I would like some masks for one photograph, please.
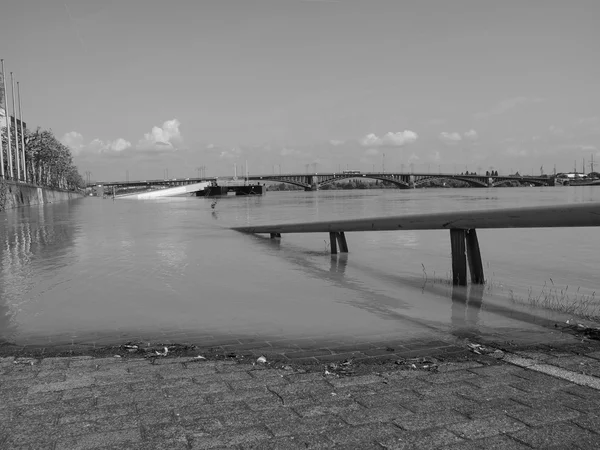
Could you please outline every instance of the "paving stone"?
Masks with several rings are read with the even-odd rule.
[[[530,380],[524,380],[510,383],[510,386],[514,387],[522,391],[530,393],[544,393],[553,390],[563,389],[574,385],[571,382],[551,377],[553,379],[544,381]]]
[[[450,372],[467,369],[478,368],[483,367],[482,364],[476,361],[467,361],[463,362],[459,362],[447,363],[438,364],[437,371],[441,373]]]
[[[328,382],[335,387],[341,387],[355,385],[361,385],[377,383],[383,383],[384,379],[380,376],[376,375],[366,375],[362,376],[353,376],[337,378],[328,378]]]
[[[233,390],[245,390],[255,388],[263,388],[267,386],[272,386],[287,385],[288,381],[284,378],[280,377],[276,377],[259,379],[255,379],[248,376],[248,379],[233,381],[229,381],[228,384]]]
[[[328,431],[327,436],[330,440],[344,448],[349,444],[359,442],[363,443],[376,442],[384,443],[381,441],[404,435],[406,433],[394,425],[387,423],[378,423],[359,426],[348,426]]]
[[[581,413],[577,411],[554,404],[547,404],[545,405],[539,405],[534,408],[528,409],[516,409],[509,412],[508,415],[532,427],[573,419],[579,417]]]
[[[495,398],[497,399],[485,400],[480,402],[474,401],[467,404],[456,405],[455,409],[461,413],[472,419],[476,419],[491,416],[497,415],[498,413],[509,414],[514,411],[525,409],[530,411],[529,407],[509,398]]]
[[[599,436],[570,423],[559,423],[537,428],[510,433],[510,436],[534,448],[549,448],[553,446],[559,446],[562,448],[583,448],[598,449]]]
[[[422,400],[423,397],[414,392],[409,390],[402,390],[400,391],[391,392],[387,395],[383,396],[374,394],[370,395],[357,395],[355,398],[356,401],[366,407],[378,407],[392,405],[400,405],[402,406],[412,404]]]
[[[227,430],[217,433],[188,433],[187,437],[190,444],[190,449],[201,449],[249,444],[253,442],[269,439],[273,436],[266,427],[258,426],[253,427],[237,428],[234,434]]]
[[[261,379],[268,379],[281,377],[285,377],[290,374],[290,371],[285,370],[271,369],[272,370],[264,369],[257,369],[253,370],[246,371],[251,377],[251,378],[263,380]]]
[[[311,373],[295,373],[287,375],[284,378],[290,383],[301,383],[308,382],[321,381],[326,378],[323,372],[313,372]]]
[[[433,397],[429,397],[425,399],[421,398],[408,402],[402,402],[401,405],[415,413],[422,413],[454,409],[459,409],[462,407],[470,407],[475,403],[474,400],[467,399],[456,395],[448,395],[437,398]]]
[[[426,377],[428,382],[436,384],[450,383],[454,383],[458,381],[473,379],[479,377],[475,373],[464,370],[462,371],[458,371],[452,372],[431,374]]]
[[[469,368],[468,371],[476,374],[494,378],[501,378],[508,374],[518,376],[529,371],[520,367],[506,364],[496,364],[498,365],[480,367],[478,368]]]
[[[564,391],[559,390],[546,393],[541,393],[530,395],[525,395],[519,398],[513,399],[520,403],[535,409],[546,409],[554,407],[565,409],[570,409],[584,413],[597,411],[600,398],[598,391],[593,392],[597,394],[592,397],[581,398]]]
[[[312,417],[330,414],[339,415],[343,413],[348,413],[363,409],[364,407],[360,405],[352,399],[346,398],[336,398],[324,403],[322,402],[316,402],[309,404],[294,406],[293,410],[303,417]]]
[[[307,434],[305,435],[300,435],[279,437],[267,440],[241,444],[241,449],[246,450],[254,449],[283,450],[295,450],[331,448],[333,444],[327,437],[322,435]]]
[[[464,442],[448,446],[441,447],[441,450],[478,450],[482,449],[491,450],[525,450],[531,448],[506,436],[495,436],[493,437],[470,441],[464,441]]]
[[[121,418],[124,416],[134,416],[137,414],[134,405],[118,405],[120,406],[94,408],[90,408],[84,411],[73,413],[68,411],[61,414],[57,424],[62,425],[79,422],[90,422],[105,418],[106,417],[116,417]]]
[[[312,417],[302,417],[292,422],[286,422],[272,423],[267,425],[268,429],[276,436],[282,436],[307,433],[318,433],[324,431],[347,426],[345,422],[338,417],[333,415],[322,415],[324,416]]]
[[[108,445],[123,444],[131,442],[135,443],[141,441],[141,435],[139,429],[128,429],[126,430],[113,431],[104,433],[94,433],[81,435],[74,438],[61,440],[57,441],[55,449],[58,450],[68,450],[89,449]]]
[[[462,441],[462,439],[449,431],[444,429],[429,429],[424,431],[412,432],[403,431],[401,434],[393,435],[378,440],[379,443],[386,448],[397,450],[428,449],[436,448]]]
[[[474,440],[520,430],[526,428],[525,424],[505,415],[497,415],[484,418],[467,421],[450,425],[445,427],[462,438]]]
[[[389,405],[384,407],[365,408],[357,409],[350,411],[339,413],[339,416],[346,422],[351,425],[359,425],[382,422],[391,422],[395,421],[397,423],[415,414],[399,405]]]
[[[572,420],[572,422],[583,428],[591,431],[596,433],[600,433],[600,410],[598,414],[594,414],[582,415]]]
[[[181,387],[174,387],[165,389],[166,394],[171,397],[182,397],[214,393],[230,391],[229,387],[226,383],[222,382],[213,382],[215,383],[199,384],[194,384],[189,386]]]
[[[467,382],[463,381],[443,384],[433,385],[425,382],[422,386],[417,385],[411,388],[417,393],[426,397],[434,397],[438,398],[453,394],[461,395],[463,394],[467,396],[476,392],[479,388],[470,383],[473,380],[468,380]]]
[[[522,398],[527,395],[527,393],[512,386],[503,384],[492,386],[487,386],[480,388],[476,387],[472,390],[461,392],[461,395],[478,401],[495,399],[496,398]]]
[[[291,408],[285,407],[276,407],[260,411],[254,411],[250,412],[237,410],[238,411],[231,411],[227,414],[218,417],[219,421],[226,427],[234,428],[241,427],[246,427],[260,425],[266,425],[266,426],[278,424],[284,422],[289,422],[293,423],[301,417]]]
[[[252,411],[245,402],[239,401],[226,403],[198,405],[190,405],[179,407],[174,407],[173,412],[178,418],[179,422],[188,422],[203,418],[220,417],[224,417],[229,415],[242,414],[246,414],[250,415]]]
[[[459,422],[463,422],[467,420],[467,417],[455,410],[446,410],[444,411],[430,412],[414,414],[415,413],[408,414],[394,419],[394,423],[403,429],[410,431],[424,430],[425,429],[434,428]]]

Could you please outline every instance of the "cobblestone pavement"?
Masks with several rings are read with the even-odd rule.
[[[374,347],[363,348],[358,359],[356,346],[332,352],[321,348],[303,352],[297,348],[286,358],[260,363],[255,360],[260,350],[241,358],[202,359],[193,356],[117,357],[23,357],[18,355],[0,358],[0,439],[1,449],[113,449],[292,448],[491,449],[554,448],[577,449],[600,448],[600,345],[599,341],[570,339],[559,348],[540,345],[533,348],[490,351],[489,347],[440,344],[434,356],[419,358],[414,347],[403,358],[389,348],[369,353]]]

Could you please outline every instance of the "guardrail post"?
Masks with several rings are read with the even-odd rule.
[[[337,254],[337,237],[335,232],[331,232],[329,233],[330,239],[330,244],[331,254]]]
[[[467,285],[467,274],[466,241],[466,230],[462,229],[450,229],[452,263],[452,273],[453,285]]]
[[[475,229],[470,229],[466,231],[466,246],[467,256],[471,278],[471,282],[475,284],[483,284],[485,283],[483,267],[477,235]]]
[[[344,232],[340,232],[336,233],[337,236],[337,240],[340,248],[340,252],[343,253],[348,253],[348,247]]]

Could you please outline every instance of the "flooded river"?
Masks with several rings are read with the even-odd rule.
[[[487,281],[486,287],[453,288],[449,282],[451,267],[449,233],[445,231],[408,231],[347,233],[350,254],[330,256],[327,234],[285,234],[280,241],[231,231],[233,226],[434,212],[600,201],[600,187],[549,187],[537,188],[443,189],[294,192],[269,192],[263,197],[225,197],[211,209],[212,199],[189,197],[146,201],[87,198],[65,203],[0,212],[0,340],[20,344],[52,345],[74,342],[102,345],[140,339],[195,343],[205,336],[277,336],[290,338],[335,336],[338,340],[377,339],[387,335],[402,339],[471,330],[487,336],[546,332],[547,320],[564,320],[567,316],[529,305],[533,302],[596,302],[595,293],[599,287],[599,230],[594,228],[507,230],[482,230],[478,232]]]

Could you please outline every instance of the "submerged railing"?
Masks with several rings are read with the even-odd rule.
[[[341,252],[345,254],[348,250],[345,232],[376,231],[428,230],[449,229],[452,259],[453,285],[467,285],[467,266],[473,284],[481,284],[485,282],[483,267],[476,229],[580,227],[600,226],[600,203],[580,203],[576,204],[512,208],[487,210],[447,212],[346,220],[237,227],[233,230],[248,233],[268,233],[273,238],[280,238],[282,233],[306,233],[329,232],[331,253]]]

